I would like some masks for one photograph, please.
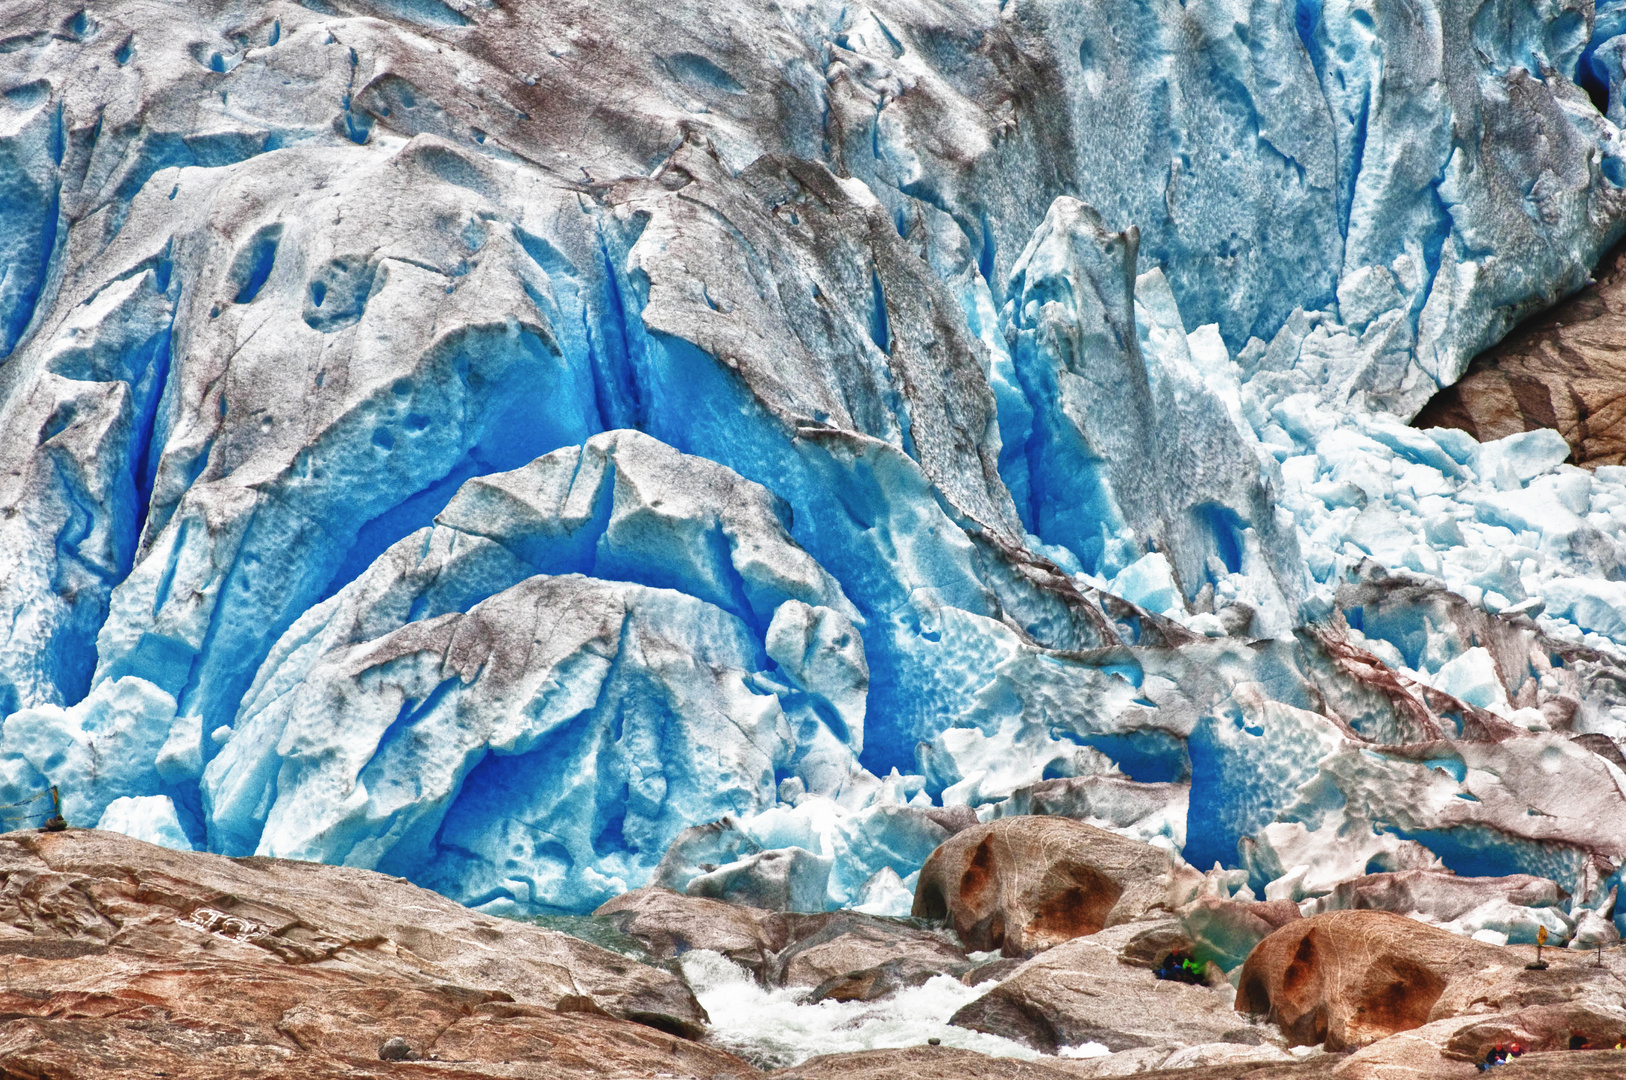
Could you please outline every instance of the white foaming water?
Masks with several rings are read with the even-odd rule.
[[[715,951],[693,950],[680,957],[682,971],[711,1020],[712,1041],[764,1068],[786,1068],[821,1054],[921,1045],[936,1037],[942,1045],[967,1049],[993,1056],[1031,1060],[1041,1057],[1036,1051],[1014,1041],[949,1025],[948,1020],[956,1010],[985,993],[988,987],[967,987],[949,975],[937,975],[922,986],[906,989],[882,1001],[801,1003],[808,993],[807,989],[763,989],[746,970]],[[1089,1043],[1062,1051],[1068,1057],[1085,1057],[1108,1053],[1104,1045]]]

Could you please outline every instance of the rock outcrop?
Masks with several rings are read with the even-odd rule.
[[[1536,429],[1555,429],[1569,443],[1572,463],[1588,468],[1626,464],[1626,304],[1626,248],[1618,248],[1606,256],[1594,272],[1596,280],[1571,297],[1520,325],[1498,344],[1475,358],[1461,379],[1435,394],[1412,421],[1417,427],[1455,427],[1484,442]]]
[[[1156,908],[1168,906],[1174,868],[1165,851],[1065,817],[1027,816],[1007,818],[960,832],[937,849],[922,867],[913,905],[914,916],[947,922],[971,950],[999,950],[1009,956],[1023,955],[1141,917]]]
[[[744,1062],[693,1041],[708,1019],[685,984],[670,973],[562,934],[473,912],[405,882],[366,871],[265,859],[236,860],[159,848],[113,833],[71,830],[59,833],[12,833],[0,839],[0,954],[7,976],[1,996],[0,1070],[9,1075],[78,1077],[140,1075],[200,1076],[413,1074],[413,1067],[379,1060],[437,1061],[442,1075],[559,1077],[673,1074],[706,1077],[755,1075]]]
[[[868,1000],[905,985],[915,985],[937,974],[959,975],[971,967],[961,947],[948,935],[910,927],[899,922],[844,912],[797,921],[795,940],[775,958],[774,981],[783,986],[817,986],[816,996]]]

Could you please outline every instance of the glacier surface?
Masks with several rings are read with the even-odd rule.
[[[0,804],[59,789],[69,821],[212,851],[317,859],[389,871],[500,914],[578,913],[645,883],[796,907],[906,913],[915,872],[958,822],[1059,812],[1180,852],[1219,892],[1334,904],[1337,882],[1373,868],[1545,876],[1564,902],[1440,915],[1454,929],[1522,939],[1611,918],[1626,847],[1626,468],[1576,469],[1553,431],[1489,442],[1405,421],[1519,319],[1575,289],[1626,228],[1626,6],[1613,0],[1184,0],[928,0],[663,5],[459,0],[80,4],[22,0],[7,5],[0,63]]]

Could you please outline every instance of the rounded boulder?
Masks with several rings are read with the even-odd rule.
[[[963,830],[937,848],[921,869],[912,911],[913,916],[949,923],[969,950],[998,950],[1009,956],[1025,955],[1141,917],[1154,909],[1168,907],[1173,868],[1169,856],[1162,850],[1071,819],[1043,816],[1006,818]]]

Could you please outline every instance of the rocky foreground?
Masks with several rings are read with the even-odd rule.
[[[1626,1051],[1608,1050],[1626,1035],[1626,958],[1618,951],[1546,950],[1547,968],[1532,971],[1533,948],[1488,945],[1372,906],[1302,917],[1291,903],[1222,900],[1207,894],[1174,904],[1196,873],[1085,825],[1058,819],[1020,818],[964,830],[933,858],[917,901],[939,917],[893,920],[848,911],[797,915],[651,888],[609,903],[595,918],[599,933],[631,943],[641,960],[548,929],[473,912],[401,880],[354,868],[172,851],[106,831],[18,832],[0,838],[1,1078],[137,1077],[748,1077],[765,1075],[754,1063],[711,1044],[708,1017],[671,960],[698,948],[724,953],[768,986],[802,988],[810,1001],[874,1000],[943,974],[988,990],[953,1016],[952,1024],[1008,1037],[1046,1055],[1028,1062],[935,1045],[822,1056],[774,1074],[788,1078],[1050,1078],[1135,1075],[1237,1078],[1427,1078],[1471,1075],[1490,1047],[1518,1042],[1529,1049],[1499,1076],[1618,1076],[1626,1072]],[[1159,980],[1152,970],[1176,949],[1206,960],[1209,985]],[[1464,889],[1492,896],[1508,879],[1412,880],[1411,900]],[[1086,1059],[1051,1055],[1092,1041],[1111,1052]],[[1227,977],[1225,949],[1247,953]]]

